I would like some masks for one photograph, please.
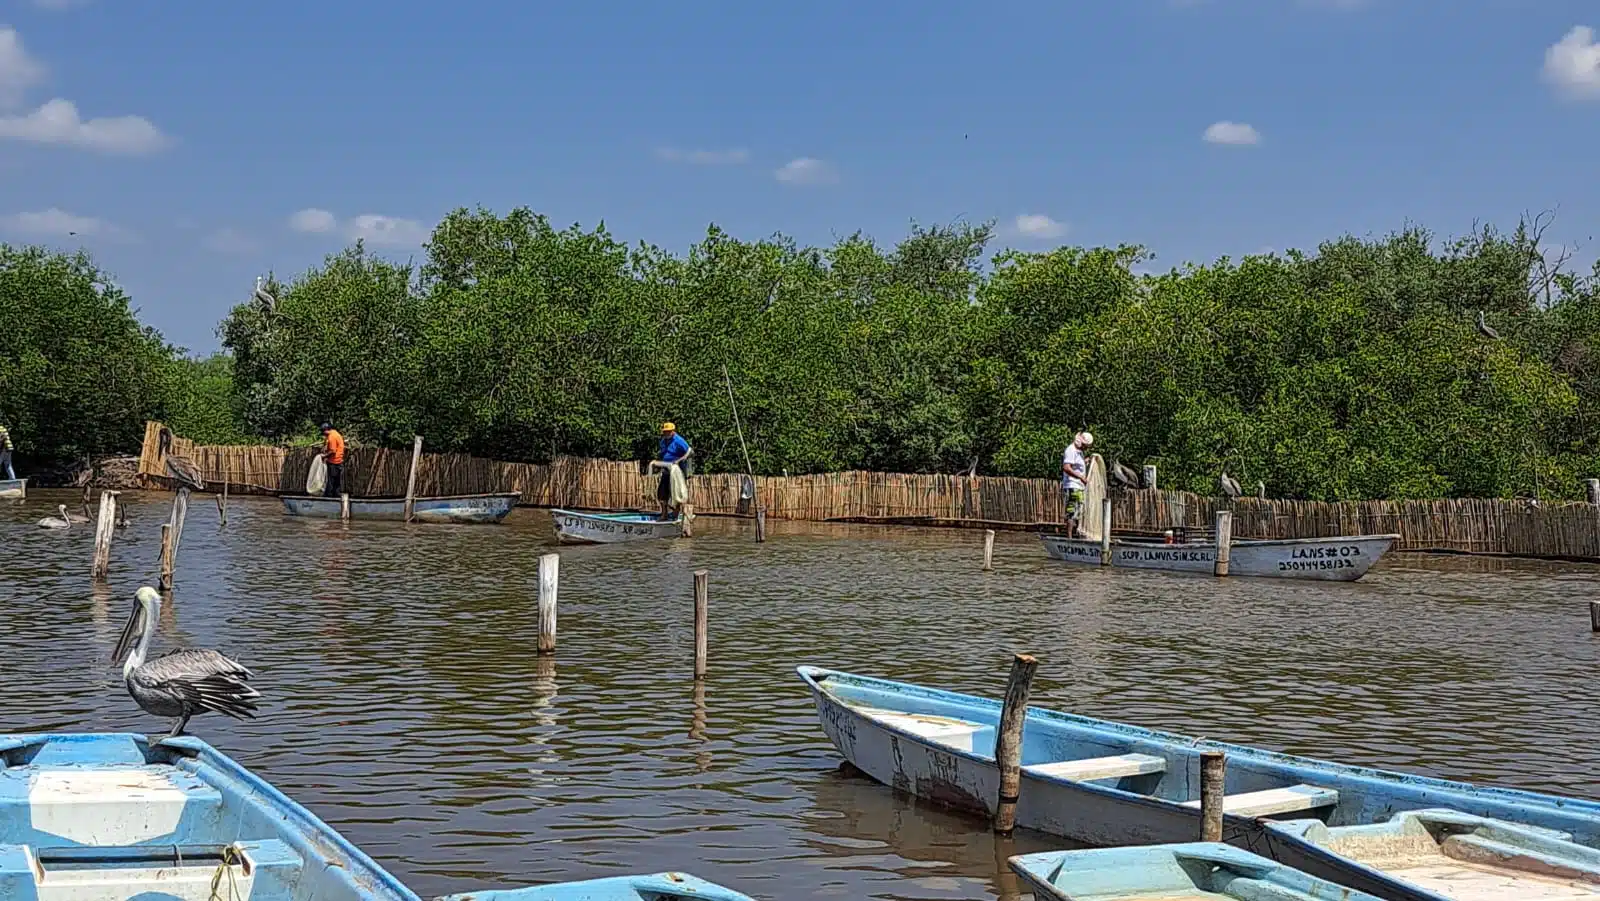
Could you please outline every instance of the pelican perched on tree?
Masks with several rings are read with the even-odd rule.
[[[1239,498],[1242,494],[1242,490],[1240,484],[1224,472],[1220,475],[1219,482],[1219,487],[1224,495],[1231,498]]]
[[[260,693],[248,684],[251,674],[247,668],[218,652],[210,649],[178,649],[146,662],[160,613],[161,596],[146,585],[138,590],[134,609],[113,651],[113,661],[122,662],[124,682],[130,695],[142,709],[157,716],[176,717],[178,721],[165,739],[181,735],[191,716],[209,711],[221,713],[237,719],[254,718]]]
[[[47,516],[38,521],[38,527],[47,529],[64,530],[69,529],[72,522],[65,505],[61,504],[57,508],[59,516]]]
[[[1483,337],[1493,340],[1500,340],[1500,335],[1486,323],[1483,311],[1479,310],[1476,317],[1476,328]]]
[[[256,301],[261,304],[264,309],[270,312],[275,310],[276,299],[268,292],[264,288],[264,281],[262,277],[257,277],[255,290],[253,296]]]

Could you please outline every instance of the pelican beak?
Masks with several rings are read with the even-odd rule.
[[[144,631],[145,610],[142,602],[136,601],[134,608],[119,638],[113,651],[112,662],[118,664],[122,663],[132,651],[134,645]]]

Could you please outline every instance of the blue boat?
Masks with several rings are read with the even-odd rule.
[[[419,897],[324,822],[243,767],[198,739],[183,736],[154,745],[136,734],[0,735],[0,901],[89,901],[136,898],[155,901],[418,901]],[[745,896],[680,873],[664,874],[559,884],[507,892],[473,892],[473,896],[506,895],[529,901],[661,900],[751,901]]]
[[[556,530],[558,541],[580,543],[614,543],[637,540],[684,537],[684,518],[680,515],[665,520],[653,514],[587,512],[558,509],[551,509],[552,520]]]
[[[1600,802],[1338,764],[1040,709],[1028,708],[1022,741],[1021,791],[1016,807],[1017,825],[1097,846],[1168,844],[1200,837],[1199,758],[1208,749],[1226,754],[1224,839],[1296,869],[1392,901],[1438,901],[1443,895],[1416,884],[1378,858],[1368,861],[1350,849],[1342,828],[1393,823],[1396,814],[1480,817],[1480,826],[1561,840],[1562,860],[1580,861],[1580,849],[1600,848]],[[811,688],[823,730],[852,765],[882,783],[946,806],[992,817],[1000,785],[993,750],[1001,706],[999,701],[807,666],[798,673]]]
[[[0,499],[26,499],[27,479],[0,479]]]
[[[1226,844],[1216,843],[1181,844],[1037,853],[1011,857],[1008,865],[1032,887],[1036,901],[1148,901],[1152,899],[1236,899],[1240,901],[1380,901],[1374,896],[1322,880]]]
[[[486,524],[500,522],[511,512],[521,495],[517,493],[488,494],[419,498],[413,500],[413,521],[427,523]],[[350,498],[350,519],[358,520],[405,521],[405,498]],[[342,499],[307,496],[284,496],[282,500],[289,515],[315,518],[342,519]]]

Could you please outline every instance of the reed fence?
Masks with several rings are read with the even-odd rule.
[[[1586,503],[1535,503],[1523,500],[1475,499],[1339,502],[1218,498],[1165,490],[1112,491],[1113,521],[1117,530],[1158,531],[1170,528],[1209,529],[1218,510],[1232,510],[1235,538],[1297,538],[1392,533],[1400,535],[1398,549],[1570,559],[1600,559],[1600,506]],[[1066,513],[1056,481],[1005,477],[853,472],[756,478],[757,497],[771,519],[940,525],[1053,531],[1062,527]],[[522,505],[619,511],[655,509],[656,475],[641,475],[635,463],[560,456],[548,464],[505,463],[459,454],[423,454],[418,467],[418,496],[518,492]],[[186,456],[198,466],[208,483],[228,481],[232,493],[291,494],[302,491],[315,449],[253,446],[204,446],[170,435],[167,453]],[[405,493],[410,451],[360,447],[348,450],[343,483],[353,497],[401,497]],[[689,477],[690,500],[698,514],[737,515],[752,512],[740,499],[743,475],[707,474]],[[148,423],[138,469],[148,484],[167,488],[161,423]]]

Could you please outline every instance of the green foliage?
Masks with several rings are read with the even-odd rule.
[[[37,465],[50,465],[139,447],[146,420],[167,414],[172,396],[174,352],[157,333],[139,323],[126,295],[83,254],[52,254],[41,248],[0,245],[0,422],[9,426],[19,454]]]
[[[252,444],[261,442],[245,422],[233,380],[233,357],[218,353],[205,358],[185,358],[174,361],[173,370],[172,403],[164,421],[177,434],[203,444],[226,445]]]

